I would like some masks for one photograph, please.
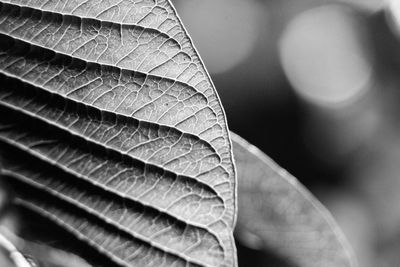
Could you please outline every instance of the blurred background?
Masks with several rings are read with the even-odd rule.
[[[176,7],[210,73],[218,91],[227,114],[230,129],[257,146],[306,185],[331,211],[352,244],[362,267],[400,266],[400,163],[400,1],[363,0],[174,0]],[[239,244],[239,262],[243,267],[246,250]]]

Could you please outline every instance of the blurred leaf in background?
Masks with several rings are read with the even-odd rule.
[[[357,263],[352,250],[342,232],[327,210],[298,181],[259,150],[237,135],[231,134],[238,173],[238,218],[235,231],[237,240],[246,246],[263,252],[266,265],[273,266],[267,263],[269,259],[268,254],[274,254],[282,259],[282,263],[277,266],[288,267],[294,266],[305,267],[334,267],[341,266],[356,267]],[[243,253],[238,255],[244,267],[246,263],[255,266],[264,266]]]

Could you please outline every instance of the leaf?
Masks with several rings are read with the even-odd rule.
[[[61,226],[51,222],[49,219],[21,205],[11,203],[7,211],[4,215],[7,222],[1,223],[0,230],[17,248],[34,267],[48,267],[55,266],[60,267],[66,265],[65,267],[91,266],[96,267],[117,267],[118,265],[105,255],[101,253],[95,248],[77,238]],[[10,220],[15,222],[17,226],[10,224]],[[5,177],[6,180],[14,178]]]
[[[1,247],[0,256],[0,263],[2,263],[2,266],[10,266],[15,265],[15,267],[31,267],[31,265],[26,258],[22,255],[20,251],[18,251],[14,244],[1,233],[0,234],[0,249]],[[8,258],[4,258],[7,253]]]
[[[47,245],[43,243],[35,242],[30,241],[17,236],[6,228],[0,226],[0,244],[1,242],[1,237],[15,245],[18,253],[26,263],[19,264],[21,265],[15,264],[17,267],[21,266],[36,267],[92,267],[85,260],[74,254],[64,250],[58,249],[52,246]],[[8,266],[15,266],[10,264]]]
[[[225,115],[209,76],[169,1],[135,0],[110,1],[102,0],[77,1],[73,0],[1,0],[0,5],[0,149],[2,156],[3,174],[10,178],[17,194],[17,203],[32,210],[58,224],[83,241],[89,244],[121,266],[236,266],[236,255],[232,232],[236,213],[235,175]]]
[[[238,172],[238,217],[235,232],[238,239],[249,247],[275,253],[287,261],[289,266],[310,267],[333,267],[356,266],[356,261],[349,246],[342,233],[330,214],[314,196],[291,175],[281,168],[257,148],[250,144],[239,136],[231,133],[236,164]]]

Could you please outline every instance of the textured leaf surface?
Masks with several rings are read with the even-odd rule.
[[[0,6],[0,150],[3,156],[3,173],[14,180],[18,198],[18,203],[35,211],[65,228],[109,257],[122,266],[235,266],[236,258],[232,232],[235,221],[235,176],[228,133],[224,113],[210,79],[169,1],[129,0],[116,1],[94,0],[79,1],[69,0],[1,0]]]
[[[231,134],[238,175],[238,203],[239,209],[237,225],[235,231],[238,239],[248,246],[277,254],[283,259],[287,260],[287,266],[312,267],[333,267],[343,266],[353,267],[357,265],[351,250],[341,231],[329,213],[318,200],[313,197],[298,181],[275,163],[259,150],[237,135]]]

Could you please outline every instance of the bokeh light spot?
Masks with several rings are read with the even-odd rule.
[[[197,47],[204,60],[208,70],[213,73],[221,73],[233,68],[249,56],[258,38],[258,22],[260,14],[259,9],[260,4],[252,0],[186,0],[178,2],[178,7],[184,23],[193,38],[195,46]]]
[[[388,22],[393,31],[398,35],[400,35],[400,1],[398,0],[387,0],[387,9],[386,7]]]
[[[289,24],[282,36],[279,46],[281,63],[288,78],[296,92],[302,97],[316,104],[331,106],[337,106],[348,103],[362,95],[368,88],[368,84],[371,79],[372,69],[368,54],[362,44],[361,29],[353,18],[351,10],[345,6],[335,5],[328,5],[309,10],[295,17]]]

